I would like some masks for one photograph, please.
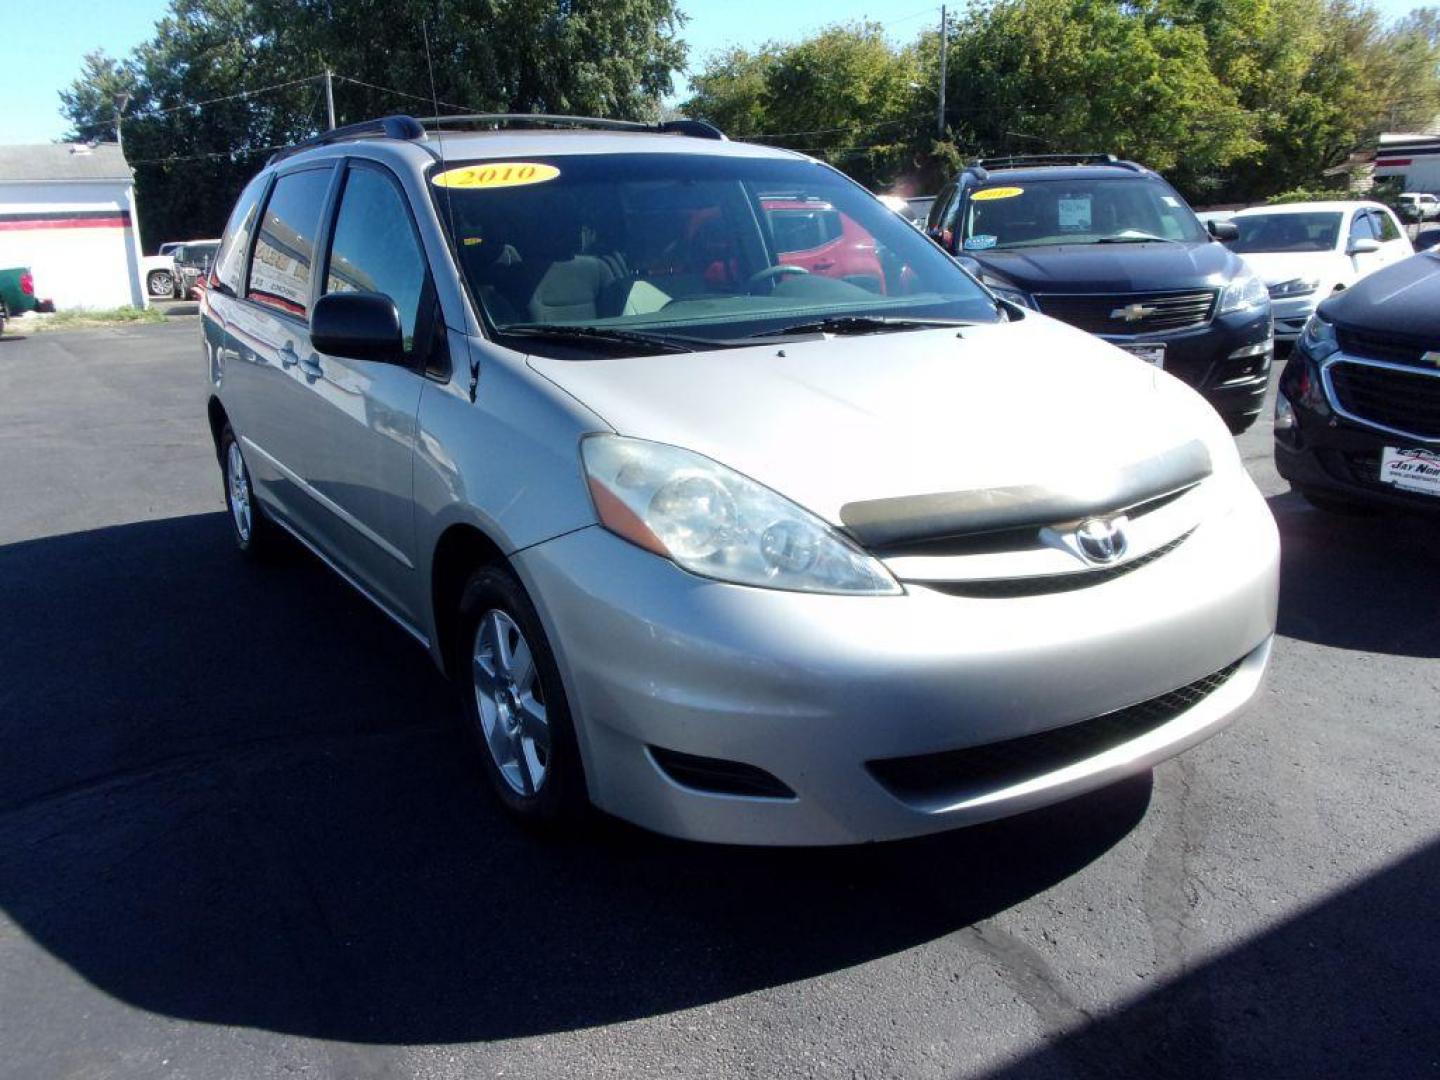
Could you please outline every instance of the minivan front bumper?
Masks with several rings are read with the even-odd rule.
[[[602,809],[659,832],[692,839],[753,844],[834,844],[907,837],[1010,815],[1091,790],[1168,757],[1218,731],[1254,695],[1266,666],[1277,613],[1278,539],[1272,516],[1253,485],[1241,477],[1229,512],[1203,523],[1167,556],[1103,584],[1066,592],[1002,599],[957,597],[914,584],[900,597],[850,597],[800,594],[734,586],[696,577],[596,526],[518,552],[514,560],[551,638],[576,722],[591,798]],[[783,785],[769,794],[720,790],[668,766],[696,759],[745,769]],[[997,768],[971,761],[951,774],[955,754],[983,745],[980,757],[1006,756]]]

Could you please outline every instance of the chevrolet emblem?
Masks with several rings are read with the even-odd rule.
[[[1156,308],[1139,303],[1131,303],[1131,304],[1112,310],[1109,317],[1113,319],[1123,319],[1128,322],[1135,322],[1140,321],[1155,313]]]

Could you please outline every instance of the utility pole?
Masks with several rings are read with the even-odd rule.
[[[123,159],[123,116],[132,98],[131,94],[125,90],[112,96],[115,109],[115,127],[117,144]]]
[[[947,88],[948,30],[946,5],[942,5],[940,12],[940,69],[939,90],[937,112],[937,134],[943,139],[946,130],[945,117],[945,109]]]
[[[333,92],[332,72],[328,69],[324,72],[326,100],[328,117],[329,130],[334,130],[336,126],[336,119]]]

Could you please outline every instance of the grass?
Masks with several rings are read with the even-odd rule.
[[[136,308],[129,305],[110,309],[94,309],[80,308],[63,310],[50,314],[38,315],[26,321],[26,330],[36,332],[97,328],[136,323],[159,323],[165,321],[165,315],[153,308]]]

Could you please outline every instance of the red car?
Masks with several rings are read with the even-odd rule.
[[[853,280],[857,284],[871,284],[879,292],[885,292],[883,268],[877,255],[875,239],[849,217],[826,202],[794,199],[767,199],[762,201],[779,254],[779,261],[823,276]]]

